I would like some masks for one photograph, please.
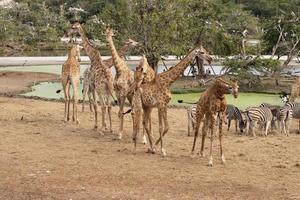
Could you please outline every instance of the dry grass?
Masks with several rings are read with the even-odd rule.
[[[130,115],[126,116],[125,123],[125,140],[119,141],[114,140],[115,136],[107,133],[103,136],[92,130],[93,124],[93,114],[88,112],[80,113],[81,124],[77,127],[73,123],[63,124],[63,104],[26,99],[17,99],[0,97],[0,131],[1,135],[0,146],[0,199],[300,199],[300,144],[300,135],[292,134],[288,137],[279,134],[273,133],[266,137],[252,137],[240,136],[231,131],[225,135],[224,142],[227,163],[224,167],[220,162],[217,139],[214,146],[214,168],[207,167],[208,157],[189,157],[193,138],[187,136],[186,112],[182,109],[169,109],[168,115],[170,126],[170,132],[165,136],[165,141],[168,157],[162,158],[159,154],[155,155],[146,153],[146,146],[140,144],[136,156],[132,152],[133,146],[131,142],[131,122]],[[155,110],[153,117],[153,130],[157,137],[157,115]],[[117,130],[117,108],[113,108],[114,130]],[[294,121],[292,129],[296,128],[298,122]],[[197,147],[200,148],[200,138]]]

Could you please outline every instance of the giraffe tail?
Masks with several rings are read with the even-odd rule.
[[[57,94],[61,92],[61,89],[57,90],[56,91]]]
[[[123,113],[123,115],[125,115],[131,112],[132,110],[132,108],[130,108],[130,109]]]
[[[192,103],[194,102],[186,102],[182,100],[178,100],[177,102],[179,103],[192,104],[197,104],[197,102]]]

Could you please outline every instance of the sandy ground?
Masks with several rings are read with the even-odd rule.
[[[289,137],[276,133],[272,133],[266,137],[250,137],[236,135],[233,129],[224,136],[225,155],[227,160],[225,167],[220,161],[217,140],[214,145],[214,168],[207,167],[208,156],[190,158],[190,153],[193,137],[187,137],[186,113],[184,109],[169,109],[169,116],[170,129],[164,140],[168,155],[165,159],[159,154],[150,154],[146,153],[147,146],[139,144],[136,155],[132,153],[133,147],[131,140],[131,122],[130,115],[125,118],[125,135],[122,141],[114,140],[116,134],[106,133],[102,135],[98,132],[93,130],[93,114],[89,112],[79,113],[81,124],[77,126],[71,122],[65,124],[63,120],[64,103],[49,102],[29,99],[0,97],[0,199],[125,199],[300,199],[300,135],[292,133]],[[117,131],[117,107],[113,108],[113,130]],[[154,133],[157,138],[157,111],[153,115],[153,127]],[[296,129],[297,122],[293,121],[292,130]],[[197,151],[200,147],[200,138],[197,147]]]
[[[0,95],[14,95],[25,92],[26,91],[31,91],[30,87],[33,85],[41,82],[58,80],[59,76],[54,74],[44,73],[24,72],[16,72],[5,71],[1,72],[0,73]]]

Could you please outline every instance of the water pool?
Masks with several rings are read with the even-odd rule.
[[[231,95],[227,95],[226,98],[228,104],[232,104],[235,105],[240,108],[245,108],[249,106],[257,106],[263,102],[272,104],[277,105],[282,105],[283,103],[279,97],[279,95],[270,94],[252,93],[240,93],[238,98],[236,99]],[[58,99],[63,98],[63,92],[62,92],[58,94],[55,92],[59,89],[62,89],[61,83],[57,82],[53,83],[49,82],[45,82],[32,87],[33,91],[32,91],[22,95],[27,96],[33,96]],[[201,94],[202,93],[188,93],[186,94],[173,94],[172,97],[171,104],[176,105],[180,104],[176,101],[180,100],[184,100],[186,102],[197,102]],[[79,88],[79,97],[81,100],[82,96],[81,92],[82,90],[82,83]]]

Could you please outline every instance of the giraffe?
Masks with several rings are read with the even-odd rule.
[[[69,44],[68,57],[62,67],[62,74],[61,81],[64,93],[65,105],[64,120],[65,122],[69,121],[70,105],[70,85],[72,86],[73,92],[73,113],[72,118],[74,122],[75,120],[78,125],[79,123],[77,110],[78,92],[78,87],[80,76],[80,48],[79,44]]]
[[[134,83],[129,91],[133,91],[132,104],[132,109],[131,113],[133,121],[133,131],[134,151],[136,151],[136,149],[137,135],[140,129],[140,125],[142,120],[143,109],[142,104],[142,100],[141,96],[142,92],[141,84],[143,84],[151,81],[154,80],[155,76],[155,72],[154,72],[153,68],[150,67],[147,61],[147,59],[145,55],[143,55],[138,66],[136,68],[134,75]],[[144,133],[144,128],[143,130],[143,139],[142,143],[146,144],[147,142],[146,137]],[[149,117],[149,122],[150,132],[151,130],[151,117]]]
[[[296,99],[298,99],[296,98],[300,96],[300,78],[297,78],[294,82],[291,88],[291,92],[289,101],[291,102],[295,102]]]
[[[204,144],[207,131],[208,127],[210,130],[210,150],[209,161],[208,165],[211,166],[213,165],[212,151],[212,147],[213,143],[215,122],[219,114],[218,122],[219,126],[219,134],[220,148],[222,163],[225,164],[225,158],[223,153],[222,144],[222,124],[225,117],[226,103],[225,94],[231,93],[236,99],[238,95],[238,86],[236,81],[232,81],[228,82],[223,80],[219,78],[202,94],[197,104],[196,113],[196,125],[192,150],[192,155],[195,148],[196,140],[198,135],[200,123],[204,117],[204,124],[202,130],[202,142],[200,154],[203,156]]]
[[[111,50],[112,58],[116,70],[116,74],[114,84],[114,88],[116,93],[117,99],[119,106],[119,110],[118,115],[120,123],[119,126],[118,139],[122,139],[123,129],[124,117],[123,112],[124,114],[124,107],[126,99],[128,99],[129,103],[131,104],[133,95],[129,90],[130,88],[133,84],[134,80],[134,76],[133,71],[132,71],[128,68],[126,63],[124,59],[119,55],[116,49],[112,38],[114,35],[112,28],[107,28],[105,32],[107,42],[110,49]]]
[[[150,131],[149,122],[150,115],[153,108],[158,107],[159,129],[160,138],[156,141],[155,146],[160,142],[161,146],[161,150],[162,156],[166,156],[166,152],[163,146],[163,137],[168,131],[169,127],[167,119],[167,105],[171,99],[171,95],[170,88],[171,84],[178,79],[193,60],[197,55],[201,59],[206,60],[210,63],[212,59],[207,52],[202,46],[198,46],[188,53],[185,58],[180,61],[177,65],[171,68],[167,71],[160,74],[156,76],[154,80],[148,82],[141,85],[142,92],[141,95],[143,111],[144,114],[143,119],[143,126],[148,136],[149,142],[150,147],[148,151],[152,153],[156,153],[156,149],[153,146],[153,137]]]
[[[101,57],[100,53],[90,42],[86,36],[84,31],[79,21],[72,24],[71,28],[68,32],[69,35],[78,33],[82,39],[84,49],[91,61],[91,67],[89,77],[90,75],[90,88],[92,92],[94,108],[95,123],[94,128],[96,131],[98,127],[98,109],[97,96],[99,97],[102,113],[102,126],[101,131],[102,133],[107,130],[106,123],[106,112],[108,113],[109,123],[109,132],[112,132],[111,107],[112,108],[111,102],[111,98],[113,98],[112,91],[113,93],[113,78],[112,73],[110,68],[106,66]]]
[[[90,82],[89,78],[90,79],[89,73],[90,71],[90,67],[89,67],[84,71],[83,78],[83,89],[82,94],[83,98],[82,105],[82,111],[84,111],[85,98],[87,94],[88,96],[90,108],[91,113],[92,111],[92,102],[91,91],[89,88]],[[124,44],[118,52],[119,52],[120,57],[124,57],[125,53],[136,46],[138,43],[135,41],[129,38]],[[103,60],[104,64],[109,67],[112,68],[110,67],[114,66],[113,60],[112,58],[108,58],[110,59]]]

